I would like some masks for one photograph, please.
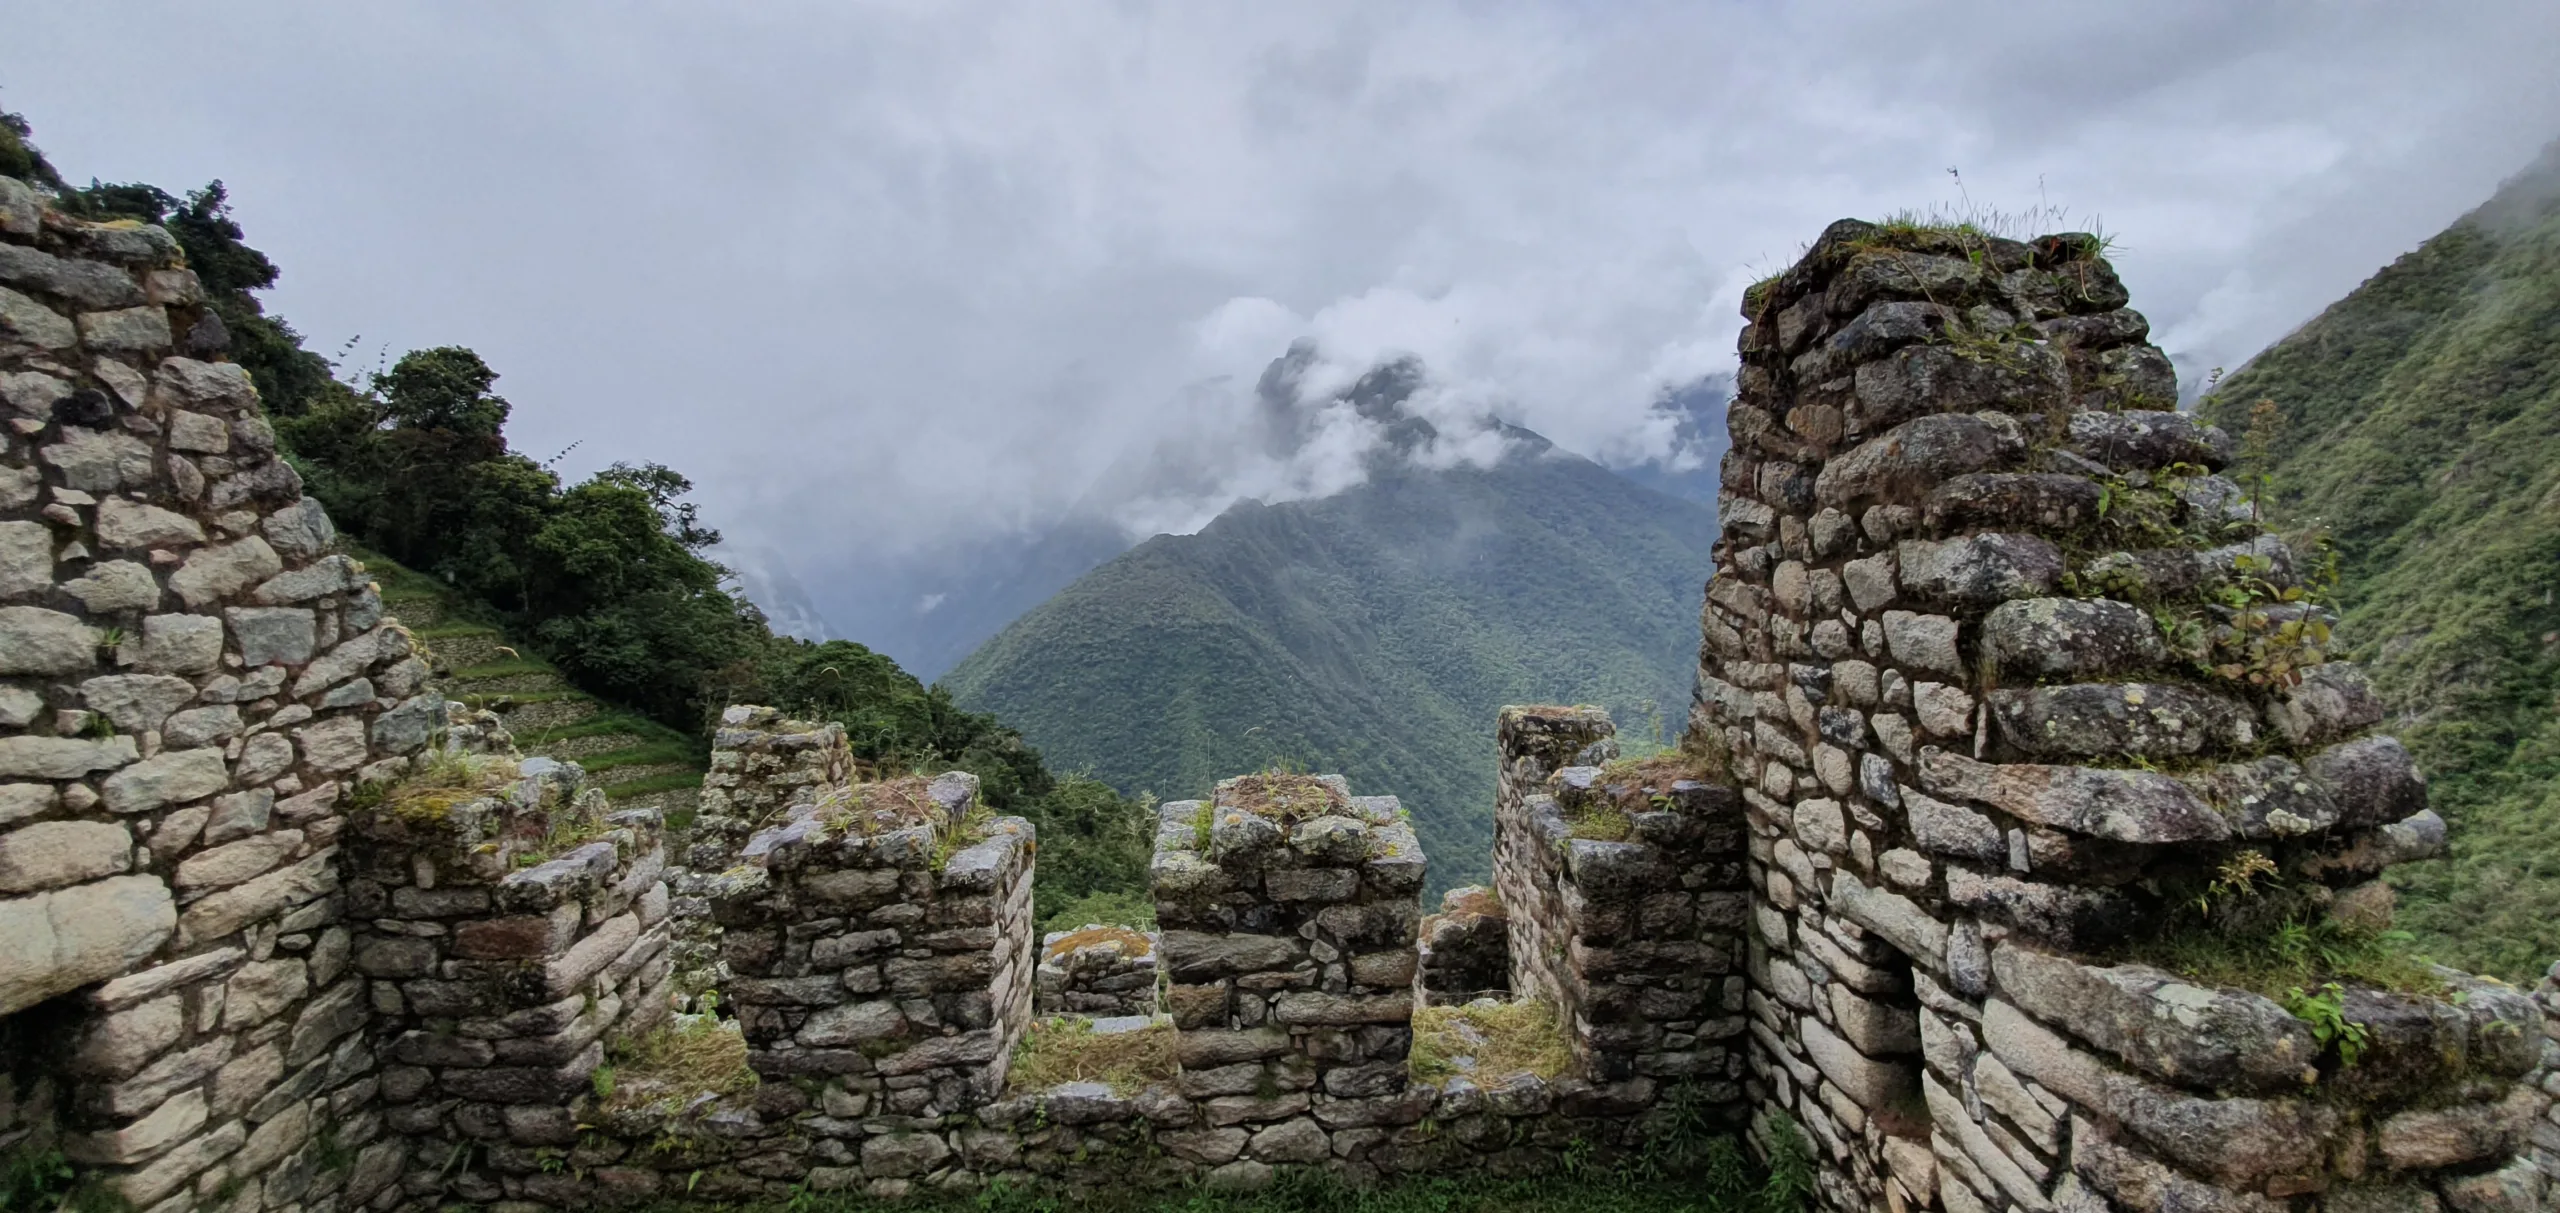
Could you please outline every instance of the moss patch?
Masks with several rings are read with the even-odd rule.
[[[443,821],[455,806],[498,793],[521,776],[515,761],[504,757],[440,753],[429,756],[416,770],[382,790],[378,806],[385,812],[401,820],[416,823],[430,823]]]

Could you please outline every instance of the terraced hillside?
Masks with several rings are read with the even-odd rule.
[[[391,614],[407,625],[428,650],[435,684],[454,699],[499,713],[524,753],[578,762],[600,782],[618,807],[655,806],[681,823],[696,805],[706,763],[697,742],[681,733],[575,689],[559,671],[513,641],[438,581],[369,551],[350,550],[376,578]]]

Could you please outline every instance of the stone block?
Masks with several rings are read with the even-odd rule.
[[[0,1014],[7,1014],[77,988],[121,975],[167,940],[178,919],[167,884],[152,876],[115,876],[103,880],[0,901]]]
[[[124,825],[110,823],[68,821],[32,823],[0,835],[0,894],[20,894],[56,888],[125,872],[131,866],[132,840]]]

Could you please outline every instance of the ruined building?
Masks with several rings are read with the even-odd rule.
[[[2542,1088],[2549,998],[2359,950],[2391,913],[2384,869],[2439,849],[2445,829],[2362,678],[2322,656],[2326,616],[2299,593],[2313,562],[2262,532],[2230,479],[2231,439],[2174,413],[2175,380],[2094,241],[1834,225],[1793,269],[1751,291],[1696,701],[1681,754],[1630,765],[1597,710],[1522,706],[1501,715],[1496,882],[1422,913],[1427,860],[1393,798],[1331,778],[1248,776],[1158,810],[1154,934],[1105,929],[1034,939],[1029,906],[1038,843],[1027,823],[987,813],[967,775],[854,784],[841,729],[738,706],[719,727],[700,818],[675,832],[652,809],[613,813],[572,764],[508,758],[503,730],[425,687],[426,664],[297,482],[169,236],[148,226],[82,224],[0,179],[0,1039],[0,1150],[58,1149],[139,1209],[342,1213],[472,1202],[518,1209],[858,1187],[883,1196],[1004,1181],[1260,1183],[1290,1165],[1373,1179],[1441,1170],[1527,1173],[1717,1140],[1811,1160],[1817,1199],[1834,1210],[2533,1210],[2560,1135]],[[1141,1034],[1162,1064],[1138,1081],[1019,1082],[1040,1012],[1093,1017],[1091,1034]],[[1508,1006],[1551,1016],[1557,1064],[1505,1073],[1443,1063],[1445,1015]],[[671,1087],[632,1059],[682,1005],[690,1032],[734,1033],[753,1079]]]

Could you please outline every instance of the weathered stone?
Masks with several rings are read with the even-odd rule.
[[[57,350],[69,347],[77,342],[78,334],[72,322],[29,296],[0,287],[0,336],[14,339],[43,349]]]
[[[1957,650],[1958,625],[1955,620],[1943,616],[1923,615],[1902,611],[1887,611],[1884,615],[1884,634],[1895,661],[1917,669],[1962,674],[1965,668]]]
[[[0,1014],[12,1013],[56,995],[118,975],[155,950],[168,938],[177,918],[168,887],[155,876],[120,876],[0,902]]]
[[[224,628],[221,619],[209,615],[167,614],[146,616],[139,640],[129,639],[118,650],[118,661],[139,672],[187,674],[211,672],[219,667],[223,652]]]
[[[2009,943],[1994,948],[1992,964],[2002,994],[2040,1019],[2110,1052],[2123,1062],[2164,1079],[2193,1086],[2278,1092],[2301,1090],[2321,1050],[2306,1024],[2269,1000],[2237,991],[2200,988],[2144,966],[2091,967]]]
[[[348,715],[330,718],[297,730],[294,739],[306,763],[315,769],[328,772],[350,770],[362,764],[368,757],[366,722],[359,716]]]
[[[51,530],[41,522],[0,522],[0,597],[17,597],[42,592],[53,585],[54,544]]]
[[[280,555],[289,560],[303,560],[322,555],[334,544],[337,532],[318,499],[306,498],[299,503],[281,508],[269,515],[261,524],[261,532]]]
[[[102,431],[66,424],[59,440],[40,451],[42,461],[58,469],[66,487],[94,494],[108,494],[128,485],[141,486],[151,483],[157,466],[151,447],[133,435],[119,431]]]
[[[118,824],[76,821],[34,823],[0,835],[0,894],[18,894],[50,889],[125,872],[131,866],[132,840],[126,828]]]
[[[229,608],[225,613],[244,665],[252,667],[273,663],[300,665],[310,660],[315,648],[316,622],[312,611],[296,608]]]
[[[2029,822],[2092,837],[2143,844],[2220,840],[2230,836],[2230,825],[2173,777],[2150,771],[2020,764],[1987,764],[1944,751],[1924,750],[1920,764],[1922,783],[1933,794],[1976,800]]]
[[[2270,756],[2249,762],[2228,764],[2183,776],[2182,780],[2226,818],[2237,836],[2254,839],[2296,837],[2322,831],[2338,823],[2341,811],[2325,789],[2289,758]]]
[[[2306,772],[2319,783],[2338,807],[2340,824],[2350,827],[2372,826],[2403,819],[2426,808],[2426,783],[2409,754],[2395,737],[2381,736],[2333,745],[2312,756],[2305,764]]]
[[[2256,742],[2253,713],[2237,701],[2175,684],[2143,683],[2085,683],[2058,686],[1992,690],[1987,697],[2002,738],[2029,756],[2091,758],[2113,756],[2175,757],[2193,755],[2209,749],[2240,749]]]
[[[875,1178],[895,1178],[923,1175],[942,1165],[951,1156],[951,1151],[938,1135],[928,1132],[898,1132],[869,1138],[862,1145],[862,1162],[865,1174]]]
[[[2037,412],[2060,404],[2068,387],[2062,360],[2040,344],[2022,343],[2007,347],[2016,356],[2004,363],[1966,357],[1948,346],[1912,346],[1856,368],[1854,382],[1860,420],[1869,427],[1887,426],[1920,414],[1957,410],[1998,409],[2013,412]]]
[[[84,575],[63,584],[61,588],[94,615],[153,609],[158,603],[161,588],[145,566],[129,561],[107,561],[93,564]]]
[[[2024,453],[2024,443],[2015,423],[2001,417],[1981,418],[1959,413],[1944,413],[1916,418],[1862,444],[1826,465],[1815,481],[1814,497],[1823,505],[1852,509],[1872,501],[1910,501],[1919,499],[1944,480],[1990,468]]]
[[[113,1080],[132,1075],[186,1036],[186,1020],[181,998],[166,996],[116,1011],[95,1015],[84,1024],[68,1066],[72,1073]]]
[[[229,783],[229,771],[220,748],[166,752],[118,771],[101,786],[107,808],[118,813],[141,813],[206,796],[222,790]]]
[[[92,669],[98,662],[98,633],[73,616],[38,606],[0,607],[0,674],[68,674]]]
[[[189,857],[178,865],[172,882],[179,888],[223,887],[242,883],[264,874],[291,857],[304,840],[302,830],[284,830],[255,836],[207,850]]]
[[[2500,1102],[2460,1104],[2442,1108],[2405,1111],[2382,1120],[2375,1138],[2377,1150],[2388,1165],[2403,1170],[2432,1169],[2510,1155],[2523,1145],[2543,1100],[2531,1087],[2518,1085]]]
[[[100,548],[111,551],[172,545],[202,543],[206,537],[201,525],[188,517],[159,507],[118,497],[106,497],[97,507],[97,535]]]
[[[114,770],[132,762],[139,756],[133,737],[120,736],[97,740],[20,735],[0,738],[0,777],[48,779],[78,779],[98,771]]]
[[[1846,871],[1833,874],[1831,895],[1839,913],[1882,937],[1916,961],[1933,968],[1944,966],[1948,928],[1904,896],[1870,888]]]
[[[2119,894],[2108,890],[2042,882],[2005,875],[1986,875],[1951,865],[1946,872],[1946,902],[1996,925],[2006,926],[2061,947],[2093,947],[2119,939],[2133,926],[2132,906]]]
[[[1967,530],[2015,531],[2027,528],[2065,532],[2088,525],[2099,518],[2103,500],[2101,487],[2088,477],[2055,473],[1977,473],[1955,477],[1932,490],[1923,510],[1923,523],[1930,531],[1940,533]]]
[[[2186,462],[2217,471],[2236,458],[2236,446],[2225,432],[2177,412],[2128,410],[2117,412],[2074,412],[2069,420],[2069,450],[2116,470],[2159,469]]]
[[[200,608],[235,595],[246,588],[281,571],[283,563],[265,539],[254,535],[232,542],[199,549],[169,579],[168,587],[191,608]]]
[[[1890,1108],[1909,1098],[1919,1075],[1908,1061],[1887,1061],[1870,1058],[1830,1031],[1818,1021],[1809,1017],[1798,1020],[1797,1029],[1806,1051],[1818,1069],[1862,1108],[1874,1111]]]
[[[2332,662],[2305,669],[2299,683],[2279,690],[2270,698],[2265,712],[2269,725],[2291,746],[2319,745],[2346,738],[2382,720],[2386,709],[2361,669],[2351,663]]]
[[[2034,599],[2051,592],[2065,565],[2060,550],[2047,540],[2035,535],[1991,532],[1943,541],[1905,540],[1897,547],[1897,563],[1903,591],[1930,602],[1978,610],[2016,599]]]
[[[2021,680],[2040,678],[2083,678],[2119,673],[2161,663],[2166,655],[2156,624],[2146,612],[2129,604],[2106,599],[2067,599],[2041,598],[2002,603],[1985,617],[1982,627],[1983,656],[2007,678]]]
[[[120,732],[139,733],[160,729],[171,714],[196,698],[196,686],[187,679],[164,675],[138,674],[134,675],[109,675],[88,679],[80,684],[81,701],[88,709],[104,715]]]
[[[188,906],[178,925],[187,940],[201,942],[224,938],[241,929],[337,888],[334,852],[323,851],[289,867],[212,894]]]
[[[1253,1135],[1247,1149],[1253,1158],[1268,1163],[1311,1163],[1324,1160],[1330,1153],[1330,1141],[1323,1129],[1311,1118],[1297,1118],[1260,1130]]]
[[[164,743],[174,748],[192,748],[220,743],[238,735],[245,726],[237,706],[223,704],[173,713],[162,724]]]

